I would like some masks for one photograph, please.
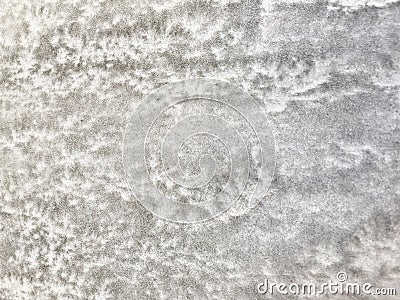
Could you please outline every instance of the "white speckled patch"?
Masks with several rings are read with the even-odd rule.
[[[222,81],[199,78],[175,83],[164,86],[151,93],[136,109],[130,120],[125,132],[124,145],[124,164],[128,181],[137,198],[148,210],[163,218],[173,221],[185,223],[193,223],[208,220],[228,210],[238,200],[250,209],[256,206],[263,198],[271,182],[275,165],[274,140],[265,115],[262,109],[256,101],[238,89]]]

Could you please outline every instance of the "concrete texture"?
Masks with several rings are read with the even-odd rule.
[[[0,124],[0,299],[245,299],[266,298],[253,290],[258,275],[290,274],[297,282],[334,280],[338,271],[345,271],[353,282],[369,282],[378,287],[395,287],[400,294],[399,159],[400,137],[399,94],[400,78],[400,2],[395,0],[259,1],[152,1],[44,1],[2,0],[0,8],[1,21]],[[227,81],[249,94],[263,106],[275,137],[276,169],[270,190],[254,210],[235,208],[207,223],[183,225],[162,220],[145,209],[130,191],[124,173],[122,156],[125,127],[141,101],[153,90],[165,84],[194,77],[208,77]]]
[[[208,221],[226,212],[242,214],[251,210],[264,198],[273,178],[275,166],[275,141],[265,113],[256,100],[239,89],[224,81],[201,78],[195,78],[165,85],[150,94],[135,110],[129,121],[124,136],[123,159],[127,180],[132,191],[145,208],[162,218],[175,222],[189,224]]]

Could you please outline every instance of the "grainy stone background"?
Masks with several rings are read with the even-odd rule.
[[[395,0],[259,1],[159,0],[73,1],[1,0],[0,149],[0,299],[256,299],[254,276],[261,274],[291,274],[298,282],[334,280],[337,272],[346,271],[351,281],[370,282],[379,287],[400,287],[399,151],[400,145],[399,89],[400,83],[400,2]],[[167,222],[155,217],[143,208],[129,190],[124,175],[121,156],[125,125],[138,103],[154,89],[170,82],[193,77],[208,77],[226,80],[246,91],[263,103],[275,135],[277,162],[274,181],[264,200],[251,212],[232,211],[210,222],[187,226]]]

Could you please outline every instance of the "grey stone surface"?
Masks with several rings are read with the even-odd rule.
[[[261,296],[254,291],[255,276],[289,274],[298,282],[331,280],[340,271],[346,271],[351,281],[370,282],[379,287],[397,287],[400,294],[399,215],[400,81],[399,61],[400,4],[397,0],[257,1],[152,1],[49,1],[2,0],[1,4],[0,145],[0,299],[254,299]],[[206,223],[182,225],[162,220],[146,210],[132,194],[125,179],[122,156],[125,126],[141,101],[153,90],[165,84],[194,77],[208,77],[227,81],[252,96],[264,107],[276,140],[276,169],[271,188],[258,206],[250,211],[237,207]]]
[[[202,78],[195,78],[165,85],[150,94],[135,110],[128,123],[124,136],[123,157],[125,173],[131,190],[144,207],[159,217],[178,223],[190,224],[208,221],[226,212],[243,213],[252,209],[263,199],[272,181],[275,167],[275,141],[265,113],[256,100],[225,81]]]

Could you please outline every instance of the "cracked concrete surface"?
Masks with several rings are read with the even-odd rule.
[[[1,4],[0,145],[0,299],[245,299],[266,298],[254,292],[255,276],[289,274],[298,282],[332,280],[339,271],[346,271],[352,281],[370,282],[379,287],[396,287],[400,293],[399,225],[400,73],[400,2],[395,0],[219,1],[192,0],[104,1],[2,0]],[[207,77],[228,81],[253,97],[264,107],[276,140],[276,169],[271,188],[261,203],[252,211],[234,209],[209,222],[185,226],[161,220],[142,207],[129,190],[123,169],[122,149],[125,126],[138,104],[153,90],[167,83],[195,77]],[[328,299],[338,296],[324,295]]]

